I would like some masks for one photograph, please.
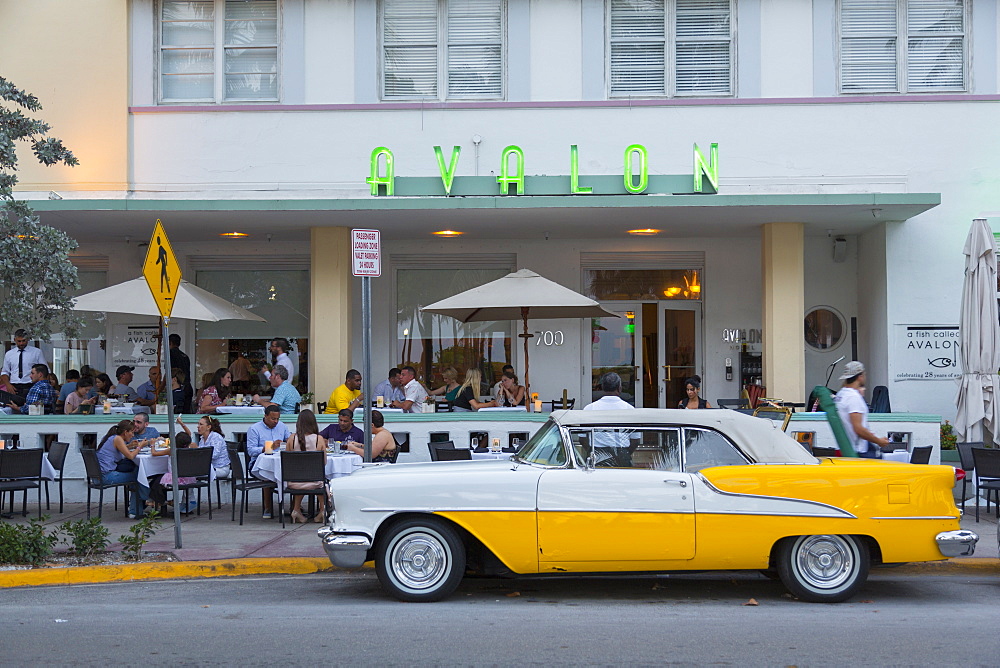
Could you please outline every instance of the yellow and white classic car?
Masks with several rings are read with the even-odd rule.
[[[821,602],[844,601],[865,585],[870,565],[939,560],[973,553],[978,536],[959,528],[959,513],[952,495],[956,471],[950,466],[916,465],[865,459],[815,458],[770,421],[727,410],[637,410],[626,411],[558,411],[510,460],[445,462],[372,466],[331,482],[335,510],[319,534],[334,566],[356,568],[373,559],[382,586],[403,601],[433,601],[453,593],[467,569],[490,573],[553,574],[755,569],[776,576],[800,599]]]

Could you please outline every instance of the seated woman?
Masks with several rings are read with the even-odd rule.
[[[431,395],[439,396],[443,395],[448,402],[454,402],[458,395],[460,389],[460,385],[457,381],[458,373],[454,367],[448,366],[441,372],[445,383],[441,386],[428,392]]]
[[[129,483],[136,493],[130,495],[130,507],[128,517],[132,519],[142,519],[144,511],[144,503],[148,497],[149,488],[137,482],[137,466],[133,461],[139,450],[138,443],[128,444],[134,435],[135,427],[132,420],[123,420],[111,427],[97,449],[97,457],[101,470],[102,484]],[[120,463],[126,461],[130,463],[130,467]]]
[[[77,381],[76,389],[68,395],[63,406],[64,414],[78,414],[91,411],[97,400],[96,396],[89,396],[94,386],[94,380],[88,376],[84,376]],[[92,408],[83,408],[87,406]]]
[[[198,435],[197,447],[211,447],[213,451],[212,462],[216,478],[228,478],[230,473],[229,459],[224,434],[218,419],[205,415],[200,418],[196,427]],[[178,415],[177,422],[190,437],[192,432],[183,421],[182,417]]]
[[[477,369],[471,368],[467,370],[465,380],[458,390],[456,398],[453,405],[453,411],[460,412],[467,412],[477,410],[486,407],[493,407],[497,405],[496,401],[482,402],[478,401],[479,393],[481,389],[481,372]]]
[[[390,462],[396,448],[398,447],[390,431],[384,427],[384,415],[377,410],[372,410],[372,450],[371,454],[373,462]],[[348,441],[344,444],[344,448],[356,454],[364,456],[363,444]]]
[[[105,373],[101,373],[96,376],[95,381],[94,388],[91,396],[107,395],[111,394],[114,384],[109,376]]]
[[[685,381],[686,398],[681,400],[678,405],[678,409],[706,409],[711,407],[707,400],[701,399],[699,395],[701,382],[701,377],[696,375],[689,378]]]
[[[525,388],[519,384],[516,375],[511,371],[505,371],[501,379],[501,386],[496,403],[500,407],[513,407],[523,405],[525,396]]]
[[[166,494],[172,487],[172,471],[168,469],[167,473],[154,477],[150,479],[149,505],[167,511],[166,502]],[[174,445],[178,448],[185,448],[196,447],[191,438],[190,434],[186,432],[175,434]],[[159,446],[154,445],[151,450],[151,456],[169,456],[172,447],[169,443]],[[188,502],[188,507],[183,507],[181,511],[187,513],[197,508],[197,502]],[[189,484],[195,481],[195,478],[178,478],[178,484]]]
[[[326,451],[327,443],[325,438],[319,434],[319,430],[315,415],[311,410],[306,409],[300,412],[297,419],[295,432],[288,440],[287,451]],[[317,490],[317,501],[320,507],[313,520],[319,524],[325,521],[325,496],[322,483],[316,482],[288,482],[285,487],[292,489],[301,490]],[[304,495],[293,495],[293,508],[290,514],[293,523],[305,523],[306,519],[301,510],[301,506]]]
[[[232,381],[232,373],[226,368],[219,368],[214,374],[210,382],[205,387],[202,392],[199,402],[198,412],[205,414],[215,413],[218,406],[223,406],[229,395]]]

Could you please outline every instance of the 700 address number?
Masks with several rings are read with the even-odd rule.
[[[542,345],[549,346],[560,346],[564,344],[564,335],[563,331],[559,330],[554,331],[550,330],[544,331],[534,331],[536,346]]]

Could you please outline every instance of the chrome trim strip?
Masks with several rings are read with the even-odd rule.
[[[536,508],[474,507],[421,507],[395,508],[362,508],[360,512],[396,513],[407,512],[429,513],[442,512],[535,512]]]
[[[756,495],[728,492],[720,490],[716,487],[701,473],[697,471],[694,475],[699,478],[712,491],[720,495],[753,499],[767,499],[781,501],[788,501],[818,506],[829,509],[849,518],[857,519],[857,516],[841,508],[832,505],[810,500],[764,495]],[[770,513],[750,513],[769,515]]]
[[[688,510],[684,509],[678,510],[634,509],[627,508],[617,509],[600,509],[578,508],[546,508],[544,509],[538,509],[537,512],[565,512],[588,513],[613,513],[652,514],[696,514],[695,510]]]
[[[796,517],[819,518],[831,518],[844,519],[846,514],[842,511],[835,513],[802,513],[780,512],[740,511],[700,511],[696,514],[703,515],[734,515],[753,516],[776,517]],[[856,516],[846,513],[850,519],[858,519]]]
[[[878,520],[959,520],[960,516],[919,516],[897,517],[880,516],[878,517],[872,517],[869,519]]]

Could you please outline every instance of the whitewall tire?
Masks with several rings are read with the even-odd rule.
[[[383,587],[401,601],[422,602],[437,601],[450,595],[458,586],[464,574],[466,563],[466,556],[463,542],[455,530],[444,521],[431,517],[404,520],[393,525],[377,543],[375,558],[377,575]]]
[[[777,555],[777,570],[781,580],[793,595],[803,600],[815,602],[841,602],[853,596],[866,582],[870,566],[870,556],[867,547],[859,538],[849,535],[812,535],[785,539],[779,547]]]

